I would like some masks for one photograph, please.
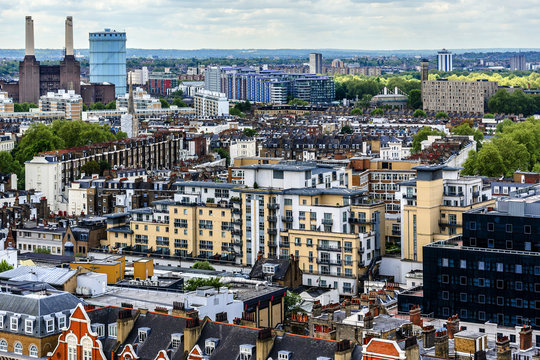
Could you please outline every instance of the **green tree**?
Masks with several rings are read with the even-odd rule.
[[[361,108],[355,107],[352,111],[351,109],[350,115],[361,115],[363,114],[363,110]]]
[[[290,105],[302,106],[306,106],[310,104],[308,103],[310,102],[296,98],[292,98],[288,103]]]
[[[449,118],[447,113],[445,112],[439,112],[435,115],[436,119],[447,119]]]
[[[104,174],[105,170],[107,170],[111,169],[111,167],[110,163],[105,160],[101,160],[98,162],[99,168],[99,174],[102,175]]]
[[[81,167],[81,171],[85,173],[85,175],[90,176],[94,174],[100,174],[100,166],[97,161],[93,160],[90,161],[86,163]]]
[[[25,102],[26,103],[14,103],[14,112],[29,112],[31,108],[38,108],[38,106],[37,105],[33,103],[29,103]]]
[[[90,109],[93,110],[103,110],[105,109],[105,105],[104,104],[100,102],[96,102],[96,103],[90,105]]]
[[[371,117],[372,116],[383,116],[384,114],[384,110],[380,108],[377,108],[375,109],[370,112]]]
[[[408,94],[408,107],[412,109],[418,109],[422,108],[422,97],[421,90],[419,89],[412,89]]]
[[[6,271],[13,269],[13,266],[9,264],[6,260],[2,260],[1,262],[0,260],[0,273]]]
[[[208,261],[198,261],[194,263],[192,267],[193,269],[210,270],[215,270],[210,264]]]
[[[161,106],[161,108],[165,109],[170,107],[170,106],[167,100],[163,98],[160,98]]]
[[[220,156],[222,158],[226,159],[226,163],[227,167],[229,166],[230,162],[230,155],[228,151],[226,149],[222,148],[217,148],[216,151]]]
[[[350,126],[346,125],[342,127],[340,131],[342,135],[343,134],[352,134],[353,132],[352,128]]]
[[[487,142],[478,153],[476,157],[476,168],[478,169],[478,173],[485,176],[499,176],[504,175],[506,171],[504,162],[500,152],[496,145],[492,142]]]
[[[452,128],[451,132],[455,135],[460,135],[473,136],[475,141],[477,142],[477,147],[483,139],[484,137],[483,133],[480,130],[471,128],[469,124],[470,123],[464,122],[463,123],[453,128]]]
[[[460,172],[464,175],[469,175],[473,176],[478,174],[477,163],[478,162],[477,157],[477,153],[475,150],[471,150],[468,154],[468,156],[466,160],[463,165],[463,170]]]
[[[173,92],[172,91],[171,96],[174,98],[179,98],[183,97],[184,94],[182,90],[177,90]]]
[[[300,306],[302,302],[302,298],[297,294],[290,291],[287,291],[284,302],[285,306],[285,313],[287,319],[288,319],[294,314],[300,313],[304,312],[301,308]]]
[[[252,109],[252,105],[249,100],[246,100],[246,101],[235,104],[235,106],[234,107],[244,114],[249,113],[251,113]]]
[[[112,101],[108,103],[105,107],[107,109],[111,110],[115,110],[116,108],[116,102],[114,101]]]
[[[430,127],[423,127],[422,129],[418,130],[418,132],[413,136],[412,147],[412,152],[416,153],[420,151],[421,149],[421,142],[425,140],[427,140],[428,136],[437,135],[435,136],[440,136],[444,137],[445,136],[444,132],[441,132]]]
[[[33,250],[34,253],[49,254],[52,252],[49,249],[45,248],[37,248]]]
[[[180,108],[185,107],[187,107],[187,105],[182,99],[178,97],[173,100],[172,105],[174,105]]]
[[[234,107],[229,110],[229,114],[235,116],[244,117],[245,115],[244,113],[237,108],[235,107]]]
[[[195,291],[197,288],[202,287],[210,286],[215,288],[218,289],[222,287],[227,285],[223,284],[219,278],[192,278],[187,281],[184,285],[184,290],[187,291]]]
[[[248,137],[253,137],[257,135],[257,131],[254,129],[250,128],[246,128],[244,129],[243,130],[243,134]]]
[[[484,114],[483,118],[490,119],[494,119],[495,117],[494,115],[490,113],[485,113],[487,114]]]
[[[413,114],[413,117],[418,118],[423,117],[424,119],[427,115],[426,112],[421,109],[416,109]]]

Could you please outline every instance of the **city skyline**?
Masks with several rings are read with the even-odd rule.
[[[392,50],[404,49],[477,48],[537,48],[532,34],[540,30],[540,11],[533,0],[520,0],[511,7],[503,1],[463,1],[456,3],[448,1],[389,1],[337,0],[330,5],[320,1],[302,1],[292,4],[285,1],[237,1],[233,4],[220,0],[213,0],[202,3],[192,1],[182,2],[181,6],[171,0],[163,0],[155,3],[144,0],[127,6],[119,2],[96,1],[89,3],[62,2],[51,0],[37,4],[31,1],[23,1],[17,4],[1,0],[0,25],[12,33],[3,40],[2,48],[19,49],[24,40],[24,16],[31,15],[36,21],[36,48],[62,48],[61,36],[64,16],[74,16],[74,46],[78,49],[88,48],[88,33],[110,28],[127,32],[128,48],[193,49],[261,49],[306,48]]]

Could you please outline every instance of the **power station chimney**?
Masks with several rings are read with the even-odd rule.
[[[26,16],[25,29],[25,56],[34,56],[35,54],[34,43],[34,26],[33,21],[31,16]]]
[[[72,16],[67,16],[65,22],[65,56],[72,56],[74,55],[73,46],[73,23]]]

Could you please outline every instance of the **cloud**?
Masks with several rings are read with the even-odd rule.
[[[59,48],[63,46],[64,17],[71,14],[74,18],[75,48],[88,48],[88,32],[111,28],[127,31],[128,47],[193,49],[204,48],[336,48],[359,49],[395,49],[521,47],[538,47],[535,34],[540,33],[540,11],[536,0],[514,0],[511,4],[506,0],[315,0],[235,0],[185,0],[181,1],[167,0],[96,0],[90,1],[62,0],[0,0],[0,28],[4,30],[2,48],[22,48],[24,44],[24,15],[32,15],[35,21],[36,48]]]

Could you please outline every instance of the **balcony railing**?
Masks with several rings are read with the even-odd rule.
[[[277,243],[275,242],[268,242],[268,246],[271,248],[273,248],[277,247]]]
[[[369,220],[365,218],[361,218],[349,217],[349,221],[350,223],[363,224],[373,224],[376,222],[373,220]]]
[[[439,226],[456,227],[462,227],[462,224],[460,224],[456,222],[444,220],[439,220]]]
[[[274,210],[279,208],[279,204],[275,203],[268,203],[267,206],[268,209]]]
[[[282,221],[287,222],[293,222],[293,217],[291,216],[283,216],[282,219]]]
[[[323,219],[322,222],[322,224],[327,225],[331,225],[333,224],[333,220],[331,219]]]
[[[277,222],[277,217],[275,216],[267,216],[267,221],[271,222],[275,222],[273,223]]]
[[[290,245],[290,243],[288,242],[280,242],[280,247],[289,247]]]
[[[322,264],[333,265],[337,266],[341,266],[341,260],[328,259],[324,259],[318,258],[317,261],[317,263]]]
[[[337,246],[336,248],[334,245],[334,247],[326,245],[318,245],[317,248],[317,250],[330,251],[342,252],[341,251],[341,247]]]
[[[271,235],[277,235],[277,228],[268,228],[267,231],[268,234]]]

